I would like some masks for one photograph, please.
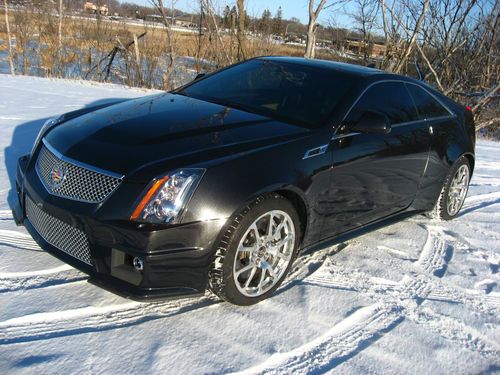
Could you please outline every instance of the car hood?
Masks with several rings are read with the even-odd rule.
[[[54,128],[46,135],[45,140],[54,148],[66,157],[106,170],[128,176],[141,176],[138,171],[160,165],[166,173],[171,169],[200,163],[232,154],[239,153],[288,141],[307,134],[311,131],[302,127],[274,120],[263,116],[176,94],[165,93],[126,101],[85,113],[75,118],[71,118]]]

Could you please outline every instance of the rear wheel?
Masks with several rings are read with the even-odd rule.
[[[464,203],[468,190],[471,174],[470,165],[466,157],[463,156],[458,159],[452,167],[446,179],[437,202],[434,208],[430,213],[431,217],[444,220],[451,220],[457,216]]]
[[[224,300],[240,305],[250,305],[258,302],[270,296],[279,286],[287,274],[295,258],[300,236],[299,218],[292,204],[285,198],[276,194],[269,194],[259,198],[243,210],[233,221],[220,242],[209,276],[209,286],[212,291]]]

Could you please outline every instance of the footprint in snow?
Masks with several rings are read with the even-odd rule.
[[[485,294],[488,294],[493,291],[493,289],[497,286],[497,282],[493,280],[489,279],[485,279],[481,281],[476,283],[474,286],[476,289],[484,291]]]

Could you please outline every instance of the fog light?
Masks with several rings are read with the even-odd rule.
[[[133,259],[133,263],[134,269],[138,271],[142,271],[144,267],[144,263],[143,259],[138,257],[134,257]]]

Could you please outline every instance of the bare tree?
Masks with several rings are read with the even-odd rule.
[[[320,0],[319,4],[315,7],[315,0],[309,0],[309,8],[308,6],[309,14],[309,19],[307,29],[307,37],[305,53],[304,58],[314,58],[315,54],[316,34],[317,20],[321,12],[325,6],[328,0]]]
[[[407,61],[408,58],[411,54],[415,45],[420,28],[423,23],[425,19],[425,16],[429,7],[430,0],[426,0],[423,4],[419,15],[413,28],[412,29],[410,38],[408,42],[398,63],[394,69],[394,72],[399,73],[401,72],[404,65]]]
[[[8,39],[8,46],[9,54],[8,56],[10,71],[12,75],[15,75],[15,70],[13,62],[13,54],[12,41],[12,37],[10,29],[9,19],[8,12],[7,0],[4,0],[5,20]]]
[[[201,1],[206,12],[211,22],[207,22],[208,27],[210,33],[214,32],[216,38],[219,43],[219,48],[218,46],[220,52],[224,58],[226,64],[231,64],[233,61],[224,44],[224,42],[218,25],[216,16],[212,6],[210,0],[199,0]]]
[[[38,51],[38,56],[35,55],[35,51],[31,44],[32,41],[35,40],[37,33],[37,24],[38,20],[36,20],[30,7],[18,8],[14,14],[14,23],[16,39],[16,54],[15,54],[18,64],[22,66],[22,74],[26,75],[29,74],[32,62],[36,57],[39,57],[42,51]]]
[[[317,0],[309,0],[309,8],[308,6],[309,19],[306,31],[306,47],[304,57],[307,58],[315,58],[316,34],[318,17],[322,11],[328,8],[332,8],[339,5],[343,4],[348,0],[320,0],[320,1],[315,8]]]
[[[168,60],[167,67],[164,72],[164,85],[166,89],[171,89],[171,83],[172,75],[174,68],[174,64],[175,54],[173,37],[171,27],[164,5],[163,0],[149,0],[158,10],[162,18],[162,20],[166,30],[167,40],[167,50]]]
[[[500,3],[490,0],[422,0],[418,2],[407,0],[397,2],[381,3],[382,10],[387,19],[386,35],[390,52],[386,56],[385,66],[387,70],[410,75],[414,74],[413,64],[409,64],[410,58],[420,65],[419,75],[431,84],[435,84],[439,90],[460,102],[471,106],[474,112],[478,129],[488,126],[492,129],[499,125],[498,85],[500,73],[500,44],[498,38],[498,32],[500,21]]]
[[[370,49],[372,34],[372,29],[374,28],[378,10],[378,5],[377,0],[354,0],[355,12],[351,14],[351,16],[357,25],[357,29],[362,36],[359,46],[360,50],[363,54],[365,66],[367,64],[368,58],[371,53]]]

